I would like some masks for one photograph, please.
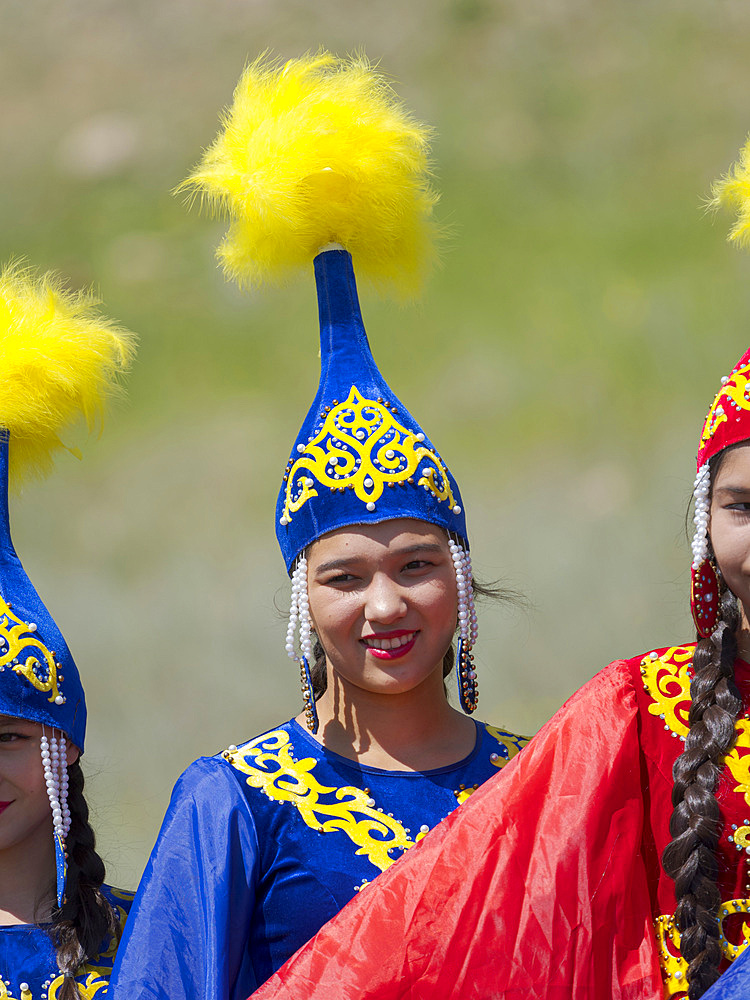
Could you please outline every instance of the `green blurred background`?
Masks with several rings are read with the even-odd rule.
[[[14,503],[14,537],[28,571],[62,627],[84,676],[91,711],[86,762],[92,809],[112,881],[132,886],[144,863],[177,774],[190,760],[251,736],[298,711],[297,671],[283,653],[288,587],[273,533],[273,504],[288,450],[317,383],[316,303],[312,277],[282,292],[245,295],[225,283],[212,256],[223,226],[190,212],[170,193],[210,142],[245,61],[267,48],[285,58],[322,45],[341,53],[362,48],[394,78],[400,95],[438,131],[435,156],[442,197],[438,218],[452,230],[441,269],[419,304],[405,308],[362,293],[368,331],[384,373],[430,433],[463,486],[478,576],[502,580],[527,596],[529,608],[486,607],[480,620],[481,717],[529,734],[607,660],[690,638],[688,552],[684,524],[699,426],[719,381],[750,341],[750,261],[724,243],[730,220],[706,216],[702,207],[712,179],[728,168],[750,128],[749,5],[740,1],[411,0],[407,3],[286,0],[4,0],[0,60],[1,257],[25,254],[38,266],[61,270],[75,287],[94,284],[110,313],[142,337],[127,401],[113,412],[104,437],[86,442],[84,463],[62,455],[55,476]]]

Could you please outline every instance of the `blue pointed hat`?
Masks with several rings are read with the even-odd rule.
[[[321,327],[321,377],[318,392],[299,433],[286,468],[276,511],[277,535],[288,571],[309,543],[338,527],[416,517],[443,527],[468,542],[458,486],[422,429],[390,389],[371,355],[360,312],[352,264],[381,287],[390,285],[409,295],[417,291],[435,259],[433,209],[438,197],[432,186],[429,159],[430,128],[417,121],[398,98],[387,79],[362,55],[343,58],[322,51],[281,64],[265,54],[246,67],[236,88],[232,105],[223,112],[221,131],[180,188],[229,218],[230,224],[217,252],[227,274],[245,287],[282,282],[314,259]]]
[[[83,752],[86,718],[85,697],[76,665],[61,632],[30,581],[15,550],[10,533],[8,501],[8,478],[9,434],[0,431],[0,714],[26,719],[60,730]]]
[[[318,391],[295,442],[284,476],[276,507],[276,533],[289,573],[298,555],[320,536],[344,526],[376,523],[395,518],[417,518],[440,526],[461,538],[468,549],[465,515],[458,485],[424,431],[387,384],[372,356],[361,316],[351,256],[344,249],[326,249],[314,259],[319,307],[321,347],[321,375]]]
[[[83,752],[86,716],[84,695],[76,665],[57,626],[30,581],[12,544],[9,519],[9,483],[49,472],[55,452],[63,448],[59,433],[84,415],[91,426],[101,414],[105,399],[134,353],[134,336],[98,314],[98,301],[89,293],[67,291],[58,277],[49,273],[40,276],[17,261],[0,269],[0,713],[58,728]]]
[[[62,634],[27,576],[11,540],[9,510],[9,479],[48,471],[55,451],[63,447],[58,433],[83,414],[91,424],[100,413],[108,391],[114,388],[116,375],[126,366],[134,353],[134,337],[98,314],[96,301],[90,294],[68,292],[52,273],[39,277],[17,262],[0,270],[0,714],[35,722],[59,731],[83,753],[86,721],[85,698],[78,670]],[[54,835],[58,907],[63,905],[66,879],[65,830],[55,820]],[[53,757],[55,743],[40,742],[42,759]],[[64,754],[57,767],[66,767]]]

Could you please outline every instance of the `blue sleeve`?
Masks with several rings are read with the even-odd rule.
[[[256,832],[249,806],[231,769],[221,759],[203,758],[191,765],[177,782],[156,843],[143,876],[126,925],[109,988],[109,1000],[188,1000],[232,1000],[247,997],[256,986],[247,947],[255,900],[258,848]]]
[[[736,959],[732,965],[721,975],[719,979],[704,995],[704,1000],[746,1000],[750,995],[750,949],[745,949]]]

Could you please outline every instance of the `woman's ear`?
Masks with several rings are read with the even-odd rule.
[[[80,756],[80,750],[72,742],[66,741],[67,744],[66,749],[66,760],[67,766],[70,766],[78,760]]]

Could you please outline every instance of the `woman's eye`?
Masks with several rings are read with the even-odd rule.
[[[426,560],[413,560],[404,567],[405,570],[418,570],[423,569],[432,565],[434,565]]]
[[[746,502],[740,502],[728,505],[726,509],[733,510],[742,513],[750,513],[750,501]]]
[[[8,743],[27,738],[22,735],[22,734],[10,732],[0,733],[0,743]]]

